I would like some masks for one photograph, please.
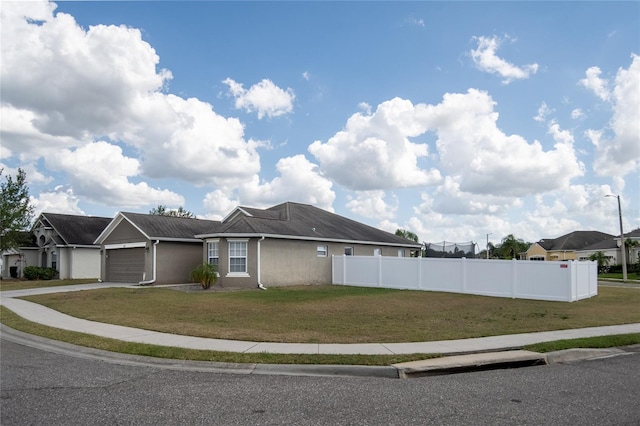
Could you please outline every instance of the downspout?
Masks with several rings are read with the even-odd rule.
[[[153,243],[152,250],[152,277],[150,280],[142,281],[139,282],[139,285],[144,286],[153,284],[156,280],[157,258],[157,251],[156,247],[159,243],[161,241],[157,240]]]
[[[261,243],[265,238],[265,236],[262,236],[260,240],[258,240],[257,245],[257,275],[258,281],[257,285],[259,289],[265,290],[267,289],[261,282]]]

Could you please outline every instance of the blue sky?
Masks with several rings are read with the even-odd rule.
[[[493,243],[511,233],[530,242],[579,230],[597,230],[618,235],[617,202],[606,194],[621,194],[625,232],[640,226],[640,2],[5,2],[0,3],[2,16],[1,129],[0,165],[8,175],[26,169],[35,210],[112,217],[118,211],[146,212],[159,204],[186,208],[202,218],[220,219],[237,206],[267,207],[287,201],[308,203],[392,232],[401,227],[417,233],[422,241],[486,242],[487,233]]]

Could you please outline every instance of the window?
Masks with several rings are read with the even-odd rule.
[[[398,249],[398,257],[404,257],[404,249]]]
[[[327,246],[325,245],[317,245],[317,256],[320,257],[326,257],[328,252]]]
[[[381,256],[381,249],[379,248],[374,248],[374,256]]]
[[[57,253],[55,252],[51,252],[51,268],[56,269],[57,269]]]
[[[348,256],[352,256],[353,254],[353,247],[345,247],[345,249],[344,254]]]
[[[218,266],[219,264],[219,242],[217,241],[207,242],[207,255],[208,263],[214,265]]]
[[[247,274],[247,241],[245,240],[243,241],[229,241],[229,274]]]

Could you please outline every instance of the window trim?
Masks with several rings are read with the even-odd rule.
[[[325,244],[318,244],[316,249],[316,253],[317,257],[327,257],[328,255],[328,246]]]
[[[228,245],[228,273],[225,275],[228,277],[249,277],[248,268],[248,243],[249,239],[227,239]],[[231,247],[232,243],[244,243],[244,256],[232,256],[232,252]],[[231,271],[232,266],[231,263],[231,258],[236,259],[244,258],[244,271]]]
[[[207,263],[215,265],[217,267],[219,267],[220,263],[220,241],[221,240],[218,239],[214,240],[208,240],[207,243]],[[212,256],[212,245],[214,245],[215,243],[215,256]],[[213,259],[217,259],[217,263],[212,263],[211,260]]]

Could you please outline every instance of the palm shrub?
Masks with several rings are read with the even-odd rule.
[[[208,263],[202,263],[195,268],[190,274],[190,279],[194,281],[194,282],[198,282],[203,289],[208,289],[217,282],[218,275],[216,266]]]

